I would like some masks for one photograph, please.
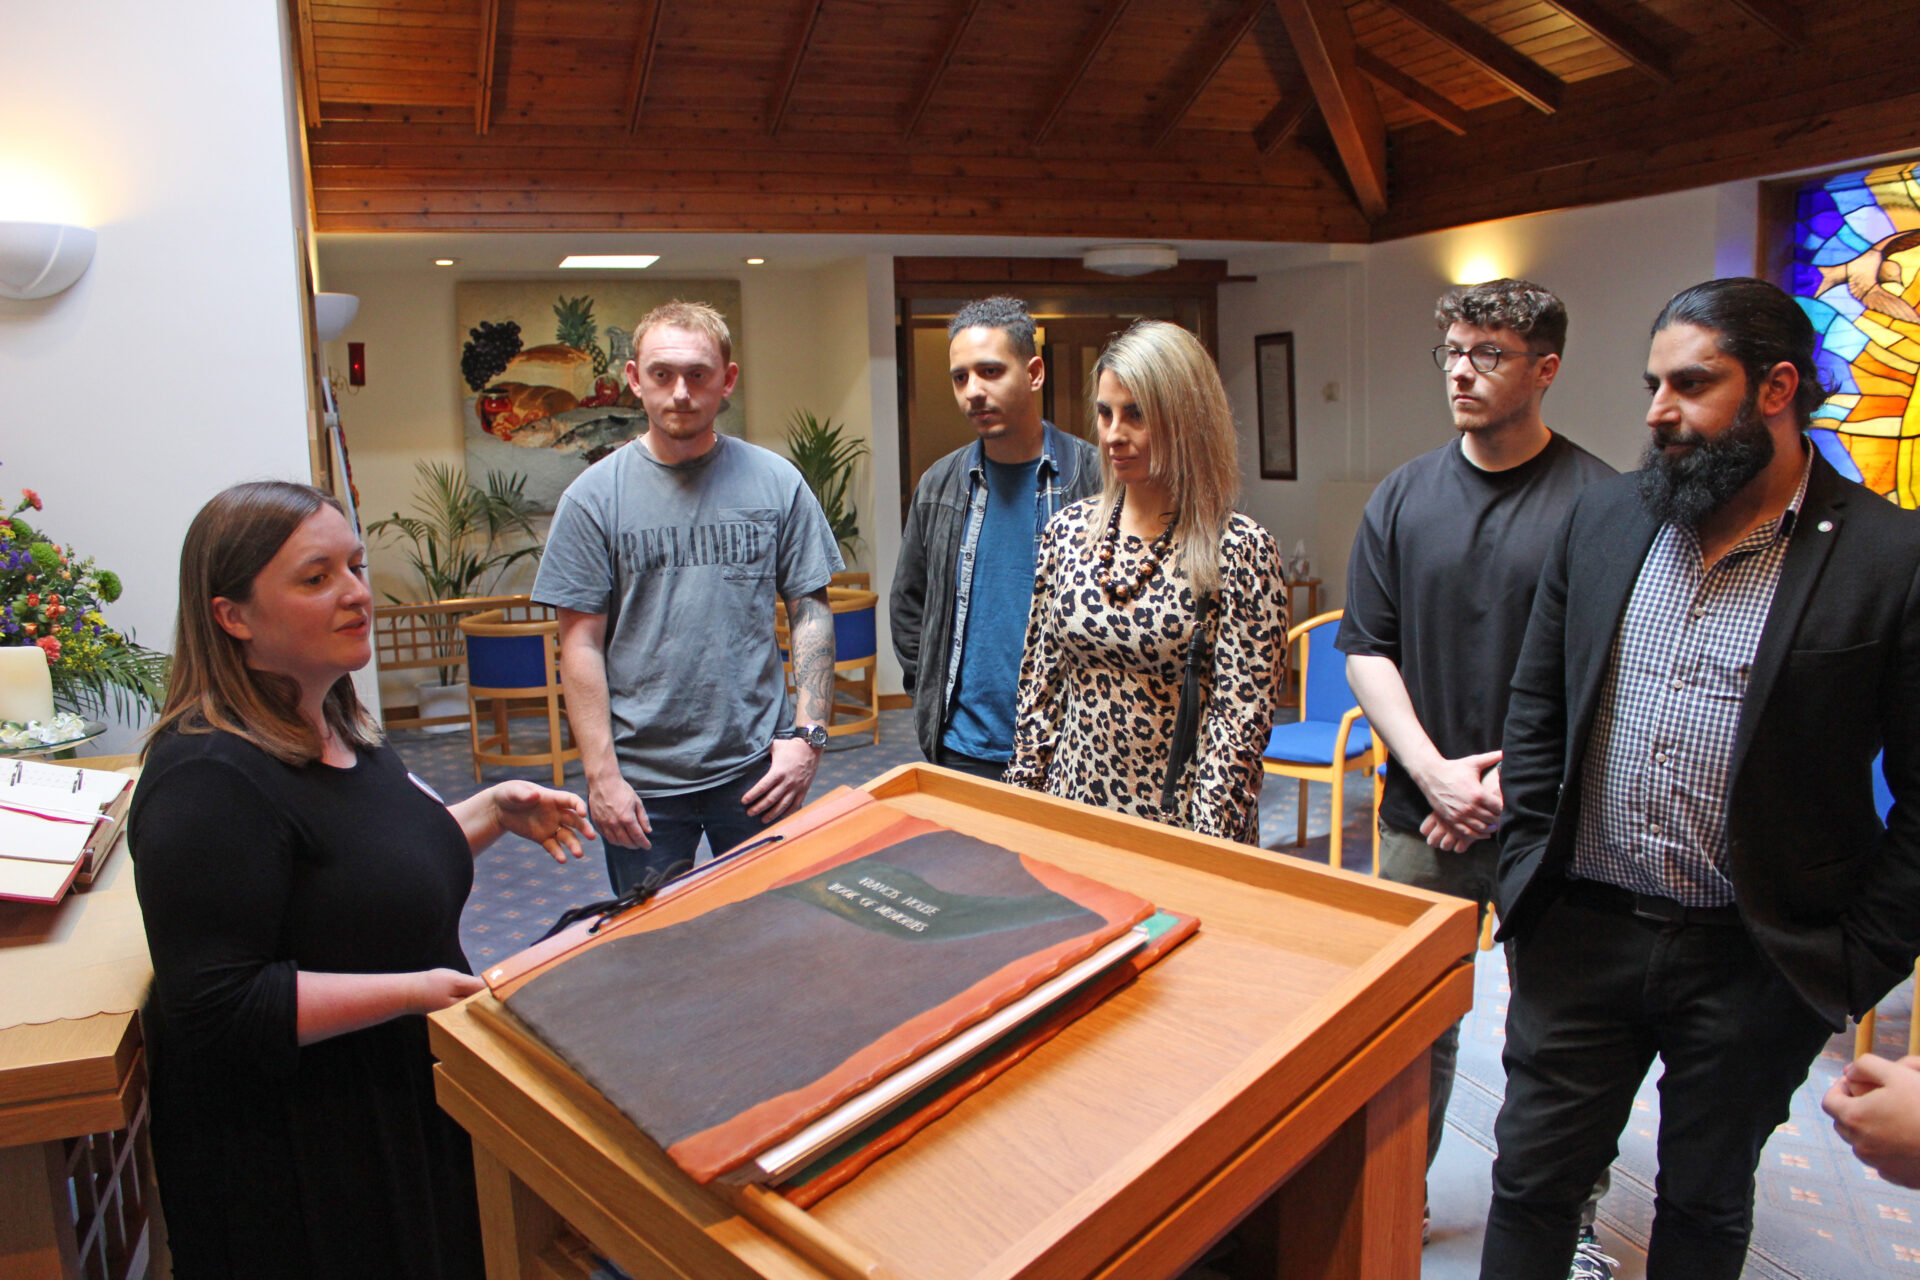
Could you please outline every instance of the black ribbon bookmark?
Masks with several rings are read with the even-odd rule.
[[[785,835],[773,834],[741,845],[697,868],[688,860],[651,870],[618,897],[573,907],[562,913],[551,927],[536,940],[535,945],[545,941],[584,919],[599,916],[588,932],[595,933],[609,920],[649,900],[668,885],[706,873],[716,866],[756,849],[782,841]]]

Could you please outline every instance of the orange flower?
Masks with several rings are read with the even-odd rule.
[[[61,655],[61,642],[56,638],[49,636],[38,639],[36,643],[43,651],[50,666],[57,662]]]
[[[35,635],[37,631],[37,624],[30,622],[21,623],[23,633],[29,636]]]
[[[22,488],[23,496],[33,509],[38,511],[43,509],[42,500],[36,492],[29,488]]]
[[[38,608],[40,604],[40,596],[36,593],[29,593],[26,597],[26,602],[29,608]]]

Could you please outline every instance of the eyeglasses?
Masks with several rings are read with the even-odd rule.
[[[1546,353],[1504,350],[1491,344],[1481,344],[1466,350],[1442,343],[1431,350],[1435,364],[1443,372],[1449,372],[1463,355],[1467,358],[1474,369],[1482,373],[1491,373],[1496,370],[1502,357],[1539,358]]]

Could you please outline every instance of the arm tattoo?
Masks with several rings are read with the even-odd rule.
[[[790,625],[790,651],[798,704],[797,713],[800,721],[825,725],[830,720],[834,682],[834,625],[826,589],[787,602]]]

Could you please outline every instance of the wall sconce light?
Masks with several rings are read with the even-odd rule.
[[[1083,266],[1089,270],[1117,276],[1136,276],[1170,268],[1179,263],[1178,249],[1173,245],[1154,243],[1132,243],[1095,246],[1083,252]]]
[[[316,338],[323,343],[339,338],[351,323],[357,313],[359,302],[358,296],[342,293],[319,292],[315,294],[313,303]]]
[[[26,222],[0,222],[0,298],[35,299],[51,296],[69,288],[86,271],[94,254],[97,238],[94,230],[70,225]]]

